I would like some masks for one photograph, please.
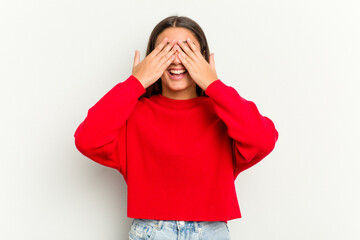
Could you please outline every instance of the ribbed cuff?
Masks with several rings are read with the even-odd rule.
[[[130,85],[134,95],[135,93],[137,96],[141,96],[142,94],[146,92],[146,91],[143,85],[142,84],[135,76],[131,75],[130,75],[128,79],[125,82]]]
[[[217,88],[222,87],[224,86],[222,85],[226,85],[219,79],[218,79],[214,81],[206,88],[205,93],[207,95],[210,97],[214,94],[216,94]]]

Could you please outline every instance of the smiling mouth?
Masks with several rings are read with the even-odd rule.
[[[175,80],[180,80],[184,78],[186,75],[187,77],[187,73],[189,73],[185,70],[186,71],[178,74],[172,73],[168,70],[167,71],[169,75],[170,79]]]
[[[167,70],[170,75],[175,76],[179,76],[187,73],[187,70],[186,70],[183,72],[177,73],[173,73],[169,70]]]

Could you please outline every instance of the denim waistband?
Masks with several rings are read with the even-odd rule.
[[[133,222],[152,226],[158,229],[159,230],[161,230],[163,226],[167,226],[173,228],[181,229],[185,228],[194,230],[195,232],[199,232],[203,226],[204,227],[207,224],[212,222],[204,221],[188,221],[168,220],[163,220],[143,219],[139,219],[137,218],[133,220]]]

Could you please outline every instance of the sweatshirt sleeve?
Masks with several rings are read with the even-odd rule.
[[[247,100],[240,96],[236,90],[233,87],[225,85],[219,78],[206,88],[205,92],[213,101],[214,110],[218,116],[226,125],[228,134],[233,140],[234,170],[234,177],[236,178],[239,173],[256,164],[270,153],[274,149],[278,136],[278,132],[275,127],[273,122],[267,117],[260,114],[257,107],[254,102]]]
[[[126,181],[126,122],[136,105],[139,98],[146,90],[138,79],[131,75],[128,79],[116,85],[108,92],[93,106],[89,109],[86,118],[77,128],[74,135],[75,139],[75,146],[82,154],[98,163],[108,167],[115,168],[123,175]]]

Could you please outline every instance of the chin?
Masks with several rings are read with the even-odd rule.
[[[166,76],[165,78],[162,78],[162,82],[163,88],[165,87],[172,91],[179,91],[184,90],[192,86],[194,82],[193,81],[192,79],[188,79],[188,77],[184,77],[183,79],[177,80],[170,79],[170,78]]]
[[[175,82],[171,79],[166,82],[166,87],[170,89],[171,90],[176,91],[180,91],[185,89],[189,87],[190,86],[187,81],[182,80],[180,81]]]

